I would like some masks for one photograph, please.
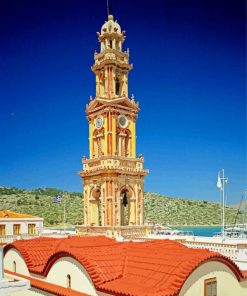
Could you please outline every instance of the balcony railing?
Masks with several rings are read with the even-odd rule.
[[[129,158],[123,159],[118,156],[103,156],[99,159],[100,158],[94,159],[89,159],[91,160],[85,159],[83,161],[83,172],[88,173],[97,171],[102,170],[121,170],[127,172],[133,172],[148,173],[148,170],[144,170],[143,165],[143,159],[141,158],[133,158],[135,159]]]
[[[152,229],[152,226],[148,226],[143,226],[93,226],[76,226],[76,231],[78,235],[83,236],[90,236],[105,235],[109,237],[113,237],[122,236],[123,238],[127,238],[131,239],[140,238],[150,233]]]

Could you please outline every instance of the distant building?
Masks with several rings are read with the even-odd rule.
[[[81,296],[90,295],[102,295],[163,296],[173,295],[186,296],[211,296],[232,295],[247,296],[247,272],[243,272],[228,258],[216,253],[205,250],[197,250],[189,248],[177,242],[168,240],[160,240],[144,242],[120,242],[104,237],[78,237],[59,239],[42,237],[29,240],[17,241],[6,246],[4,262],[6,275],[14,277],[21,277],[30,281],[31,289],[23,293],[19,292],[18,296],[45,295]]]
[[[43,218],[36,217],[31,215],[23,214],[18,213],[6,210],[2,210],[4,211],[0,211],[0,242],[3,238],[10,237],[14,237],[38,235],[38,234],[42,233],[43,227]]]

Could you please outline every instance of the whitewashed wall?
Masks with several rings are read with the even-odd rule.
[[[13,230],[13,225],[16,224],[20,224],[21,226],[20,233],[23,234],[27,234],[28,232],[28,224],[35,224],[36,226],[37,231],[40,233],[42,233],[43,229],[43,219],[42,221],[40,217],[39,219],[33,218],[17,219],[10,218],[6,219],[0,219],[0,225],[5,225],[6,229],[6,235],[14,235]]]
[[[62,257],[55,262],[52,267],[47,276],[46,281],[52,283],[63,286],[63,287],[67,287],[67,275],[69,274],[71,277],[71,289],[79,291],[93,296],[97,295],[97,293],[93,283],[87,272],[82,265],[71,257]]]
[[[213,262],[208,262],[201,265],[189,276],[182,288],[180,292],[179,296],[187,296],[204,295],[204,281],[207,279],[216,277],[217,281],[217,295],[232,296],[234,295],[239,296],[247,296],[247,280],[239,283],[237,279],[231,269],[224,264],[220,262],[215,262],[211,261]]]
[[[4,261],[4,268],[11,271],[15,271],[13,269],[13,263],[15,260],[16,264],[16,272],[23,275],[30,276],[27,266],[21,254],[17,250],[12,248],[5,254]]]

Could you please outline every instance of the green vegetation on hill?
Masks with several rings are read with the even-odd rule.
[[[64,191],[52,188],[28,190],[24,190],[13,188],[0,187],[0,210],[7,210],[39,216],[44,218],[44,225],[55,225],[63,223],[64,211],[64,204],[66,209],[66,222],[69,224],[83,224],[83,207],[82,194],[73,192],[68,193],[67,198],[58,203],[53,202],[54,197],[60,192],[65,197],[65,193]]]
[[[67,198],[58,203],[53,202],[54,197],[60,192],[65,197],[65,191],[52,188],[28,190],[24,190],[15,188],[0,187],[0,210],[9,210],[21,213],[25,213],[43,217],[45,225],[55,225],[63,223],[63,215],[64,203],[66,203],[66,220],[67,224],[83,224],[83,199],[81,193],[69,192]],[[172,198],[153,193],[145,193],[145,219],[149,218],[155,223],[166,225],[216,225],[221,223],[221,211],[220,204],[201,200],[192,200],[177,198]],[[236,216],[237,210],[231,207],[226,207],[226,224],[233,224],[234,220]],[[238,217],[238,222],[242,221],[241,213]]]
[[[172,198],[164,196],[154,193],[145,193],[145,218],[150,217],[151,221],[155,223],[160,223],[166,225],[217,225],[221,224],[221,206],[219,203],[211,202],[203,200],[193,200],[178,198]],[[225,208],[225,221],[226,225],[233,224],[235,220],[237,212],[237,209],[227,206]],[[237,217],[237,222],[242,223],[242,214],[240,213]]]

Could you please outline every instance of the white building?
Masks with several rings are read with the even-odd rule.
[[[16,239],[23,238],[29,236],[33,236],[41,234],[43,229],[43,218],[37,217],[30,215],[17,213],[6,210],[2,210],[4,211],[0,211],[0,242],[10,242]]]

